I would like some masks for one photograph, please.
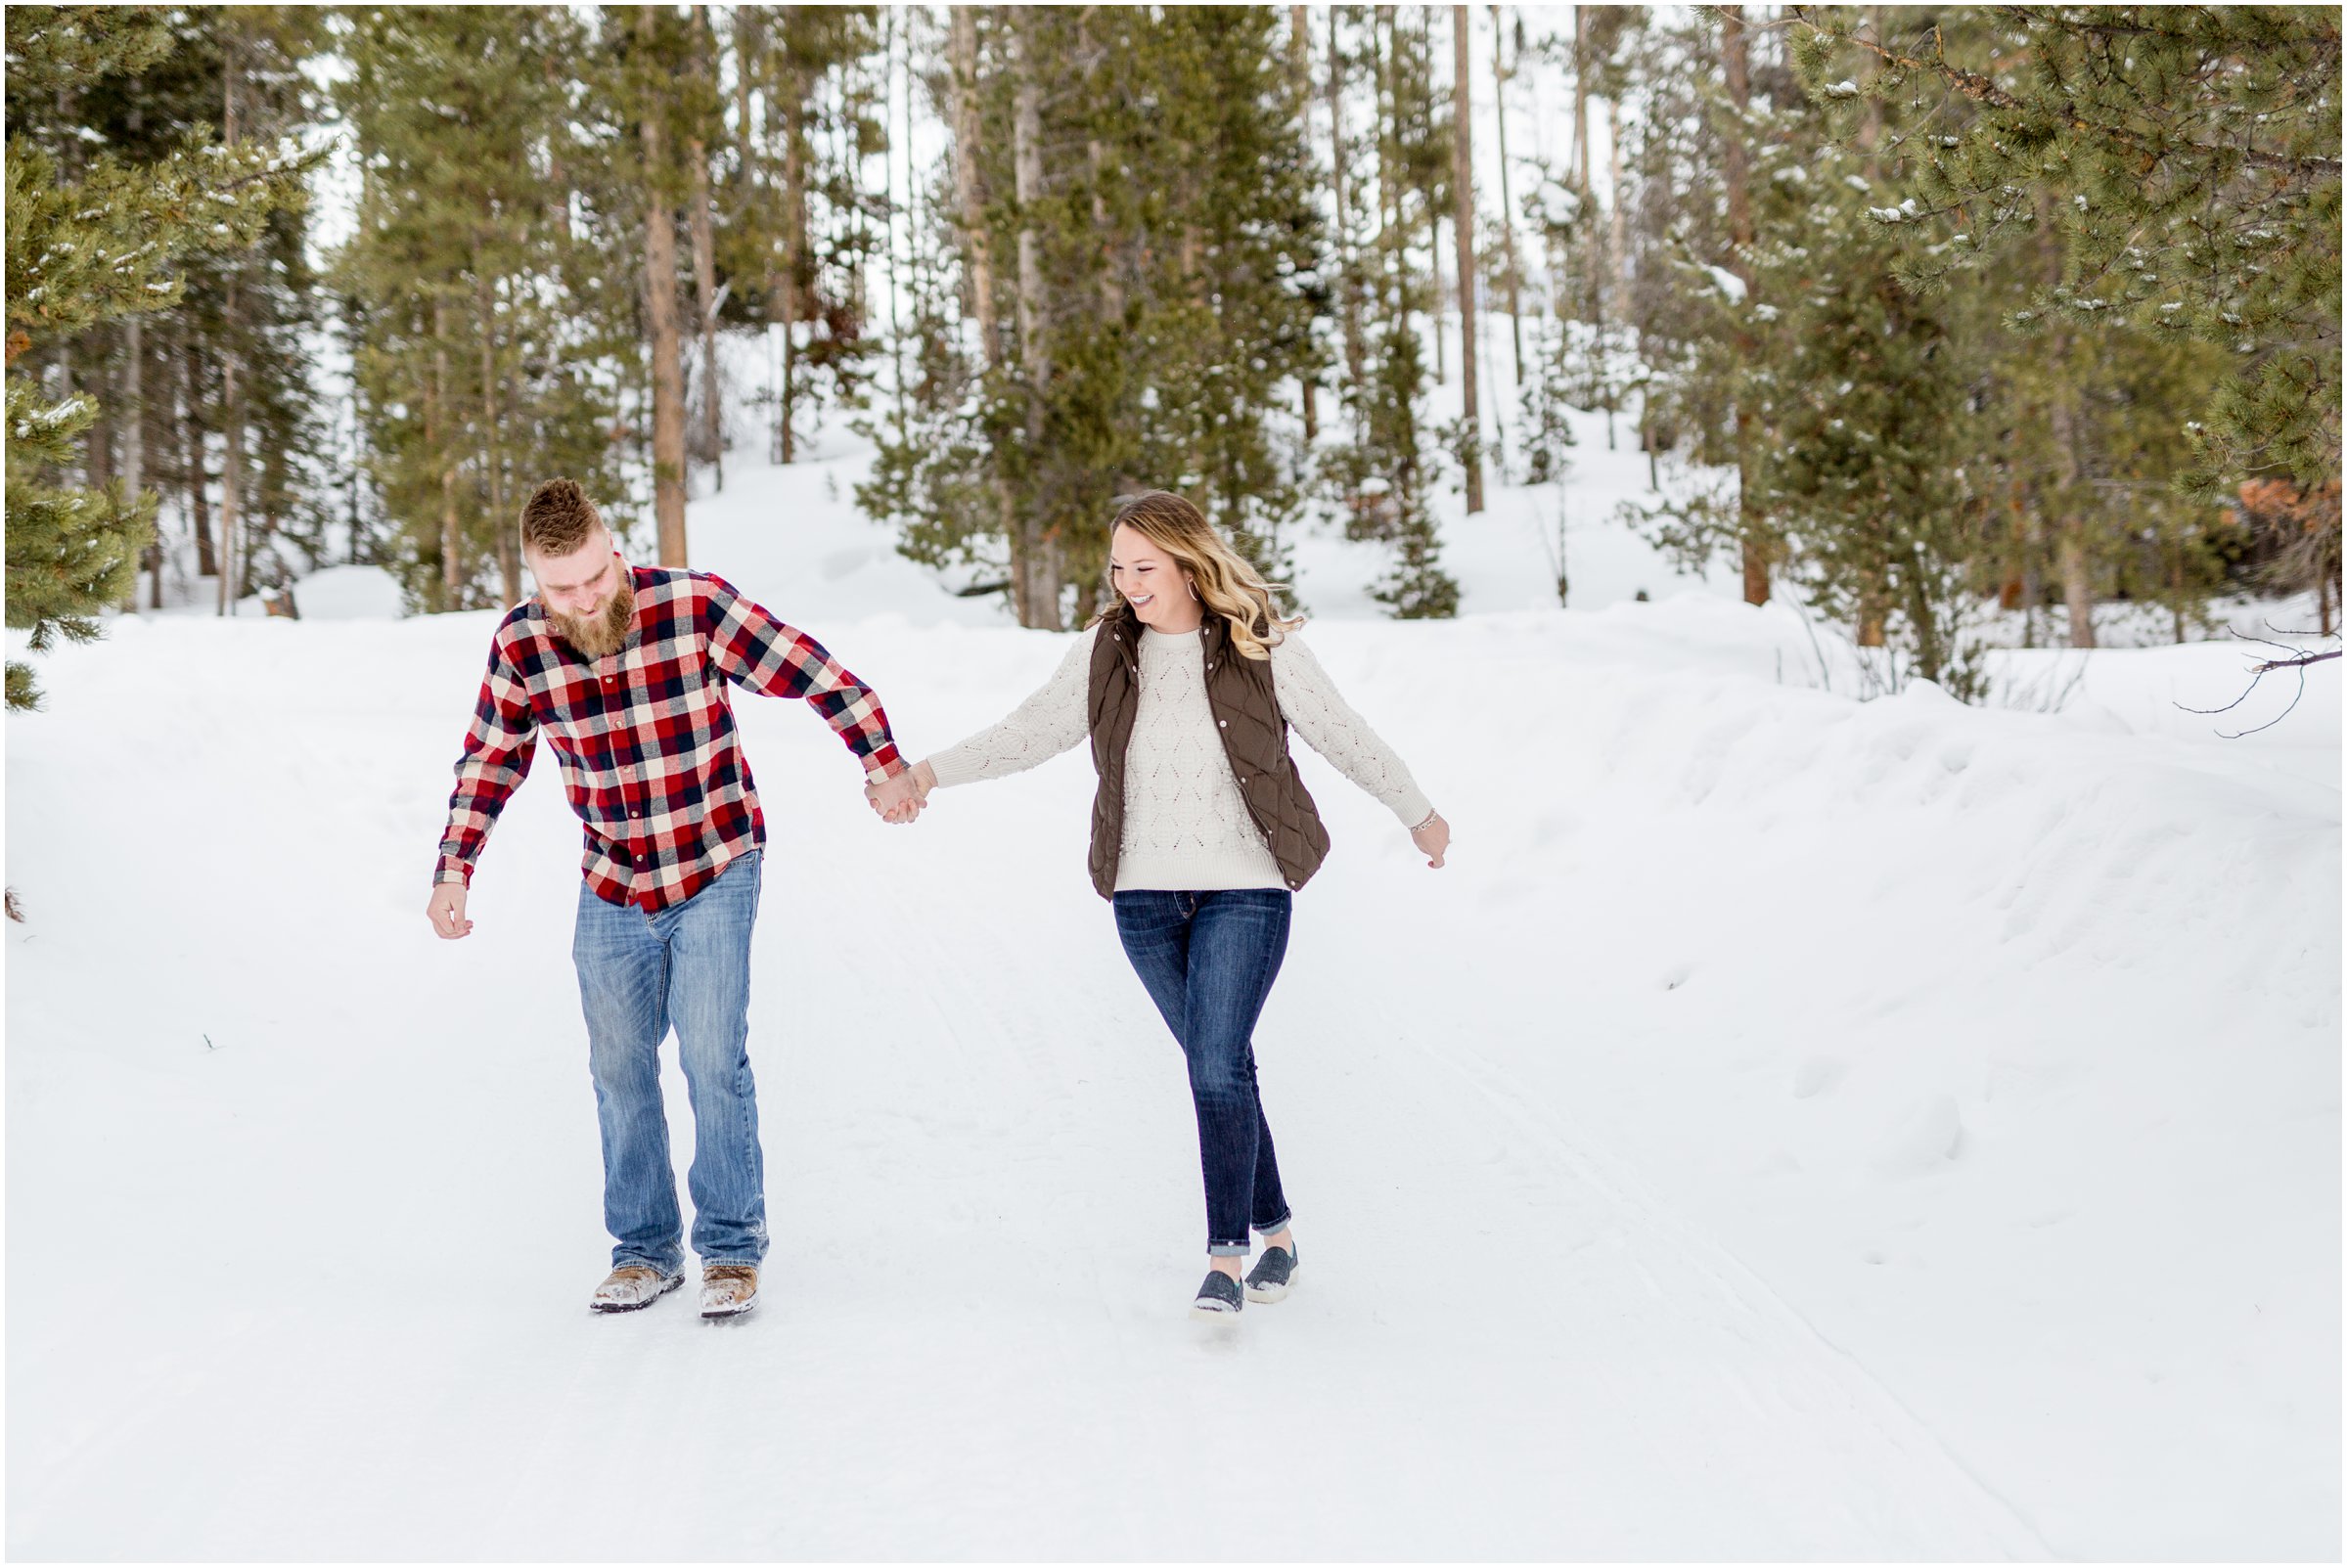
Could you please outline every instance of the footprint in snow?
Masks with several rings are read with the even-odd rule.
[[[1877,1148],[1876,1166],[1888,1176],[1918,1175],[1947,1169],[1959,1154],[1964,1133],[1957,1104],[1952,1096],[1938,1095],[1918,1102],[1881,1142]]]
[[[1841,1081],[1847,1070],[1846,1062],[1829,1055],[1813,1055],[1800,1064],[1793,1077],[1792,1092],[1796,1098],[1810,1098],[1830,1091]]]

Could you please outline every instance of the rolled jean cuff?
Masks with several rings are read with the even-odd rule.
[[[1290,1210],[1275,1221],[1267,1224],[1259,1223],[1253,1225],[1252,1229],[1256,1233],[1268,1236],[1288,1228],[1293,1217]]]
[[[1235,1243],[1221,1242],[1210,1242],[1208,1250],[1210,1256],[1228,1256],[1244,1257],[1250,1252],[1249,1242],[1242,1240]]]

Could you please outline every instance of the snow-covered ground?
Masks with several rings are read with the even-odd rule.
[[[1382,621],[1363,595],[1376,555],[1317,532],[1296,543],[1315,649],[1456,825],[1451,865],[1429,873],[1383,811],[1303,755],[1338,847],[1306,894],[1258,1046],[1307,1266],[1294,1299],[1206,1326],[1184,1313],[1201,1264],[1195,1144],[1181,1066],[1082,871],[1091,772],[1079,752],[1017,780],[942,794],[911,829],[879,825],[837,741],[798,704],[739,702],[773,834],[752,1011],[776,1246],[758,1314],[705,1328],[681,1298],[615,1320],[583,1309],[604,1261],[594,1114],[568,956],[578,830],[543,759],[488,848],[465,943],[436,942],[421,918],[433,846],[493,613],[405,620],[363,567],[305,581],[302,621],[142,615],[39,662],[48,710],[8,722],[8,879],[31,917],[8,936],[8,1549],[14,1557],[2332,1557],[2340,1553],[2339,682],[2328,663],[2283,724],[2236,741],[2218,735],[2278,714],[2284,687],[2217,721],[2179,713],[2236,695],[2244,654],[2224,645],[2008,656],[2061,711],[1963,708],[1928,687],[1859,703],[1796,612],[1676,576],[1608,515],[1646,471],[1590,421],[1570,497],[1574,609],[1548,596],[1557,492],[1498,489],[1488,515],[1446,524],[1468,613],[1447,625]],[[750,440],[691,516],[694,559],[810,630],[880,691],[916,755],[994,718],[1049,672],[1063,643],[943,591],[852,510],[857,444],[835,429],[793,470],[760,469]]]

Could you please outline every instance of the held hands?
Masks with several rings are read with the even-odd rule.
[[[918,818],[936,783],[934,772],[925,760],[885,780],[868,783],[865,791],[867,800],[883,821],[898,825],[911,823]]]
[[[436,883],[428,905],[427,913],[435,934],[446,940],[460,939],[471,932],[474,923],[466,915],[468,887],[461,880]]]
[[[1426,821],[1411,830],[1412,840],[1419,850],[1429,857],[1428,866],[1432,869],[1442,869],[1450,837],[1449,825],[1438,813],[1430,813]]]

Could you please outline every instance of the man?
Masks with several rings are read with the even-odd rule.
[[[496,816],[525,774],[541,732],[555,748],[585,841],[574,948],[601,1129],[607,1227],[615,1239],[611,1271],[590,1299],[600,1313],[642,1309],[682,1283],[683,1239],[659,1080],[658,1048],[673,1026],[694,1111],[696,1145],[689,1175],[704,1319],[736,1317],[757,1302],[757,1270],[768,1245],[753,1080],[745,1049],[750,939],[758,897],[765,826],[723,683],[809,701],[866,766],[868,790],[904,770],[878,697],[816,644],[708,573],[626,564],[586,493],[572,480],[540,484],[520,514],[520,545],[539,591],[501,621],[461,758],[428,915],[442,939],[465,937],[468,883]]]

